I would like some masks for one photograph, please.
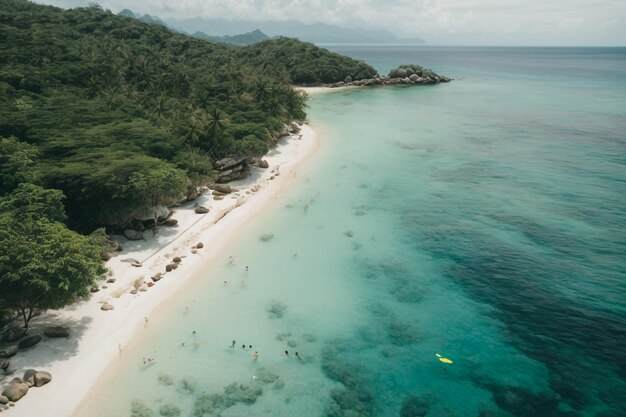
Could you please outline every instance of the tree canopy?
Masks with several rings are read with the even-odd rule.
[[[47,309],[59,308],[88,296],[88,289],[104,271],[100,257],[100,248],[87,237],[68,229],[61,221],[64,217],[61,192],[57,190],[46,190],[38,186],[22,184],[12,193],[0,200],[0,289],[0,310],[17,312],[22,319],[26,328],[33,317]]]

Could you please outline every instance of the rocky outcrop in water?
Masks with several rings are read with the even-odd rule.
[[[391,70],[387,76],[376,76],[368,79],[354,80],[350,77],[346,77],[343,82],[338,82],[328,86],[332,88],[348,86],[376,86],[399,85],[424,85],[451,82],[450,78],[436,74],[434,71],[422,67],[418,65],[411,64],[409,65],[402,65],[399,67]]]

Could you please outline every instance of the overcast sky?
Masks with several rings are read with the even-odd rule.
[[[295,20],[326,23],[349,27],[384,29],[392,32],[401,37],[417,36],[426,40],[428,44],[483,45],[626,45],[626,0],[101,0],[97,3],[114,12],[127,8],[137,12],[177,19],[199,17],[250,20]],[[67,8],[86,4],[87,0],[37,0],[41,2]]]

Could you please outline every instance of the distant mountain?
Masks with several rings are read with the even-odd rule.
[[[345,43],[362,44],[424,44],[423,40],[419,38],[401,38],[385,30],[375,30],[343,27],[319,23],[311,24],[306,24],[296,21],[254,21],[196,18],[179,20],[171,19],[164,21],[157,16],[141,15],[125,8],[117,14],[121,16],[131,17],[148,23],[166,26],[177,31],[190,34],[197,38],[218,42],[242,45],[251,44],[279,36],[293,37],[305,41],[320,44]]]
[[[191,33],[202,32],[209,33],[213,36],[232,36],[242,33],[252,32],[257,29],[270,37],[281,36],[294,37],[304,41],[316,43],[360,43],[423,44],[424,40],[417,38],[408,39],[398,37],[388,31],[348,28],[318,23],[314,24],[306,24],[296,21],[253,21],[197,18],[178,20],[170,19],[166,20],[167,24],[175,29]]]
[[[201,39],[217,42],[239,45],[249,45],[270,39],[270,37],[261,31],[257,29],[256,30],[243,34],[236,35],[232,36],[228,35],[222,36],[211,36],[201,31],[194,32],[191,36]]]
[[[150,24],[154,24],[162,26],[167,26],[167,24],[161,20],[158,16],[153,16],[146,14],[142,15],[134,12],[128,9],[124,9],[117,14],[120,16],[129,17],[134,18],[143,22]]]

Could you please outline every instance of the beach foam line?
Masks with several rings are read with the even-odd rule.
[[[304,124],[298,137],[282,137],[276,147],[265,156],[271,168],[265,169],[253,167],[250,177],[230,183],[239,190],[219,201],[212,200],[210,195],[202,195],[197,204],[210,206],[210,213],[203,215],[195,214],[193,201],[175,209],[173,217],[178,220],[179,228],[161,228],[158,234],[144,240],[124,243],[124,251],[106,263],[116,281],[92,295],[91,299],[57,311],[51,311],[34,320],[31,333],[37,332],[51,323],[70,325],[72,335],[66,339],[45,339],[34,349],[20,353],[12,359],[12,368],[17,369],[14,376],[21,376],[26,369],[31,368],[51,372],[53,380],[44,387],[32,390],[13,407],[3,414],[9,416],[32,416],[69,417],[75,415],[108,369],[131,342],[137,340],[152,313],[169,299],[185,289],[194,279],[199,279],[207,263],[214,261],[229,240],[248,222],[294,179],[298,166],[314,152],[319,142],[316,132],[311,126]],[[138,278],[147,282],[160,271],[164,277],[151,287],[132,296],[129,292]],[[174,256],[184,257],[181,266],[174,271],[163,274]],[[134,267],[128,262],[122,262],[128,258],[143,259],[142,267]],[[101,311],[100,306],[106,302],[114,306],[113,311]],[[190,250],[201,241],[204,247],[193,254]]]

